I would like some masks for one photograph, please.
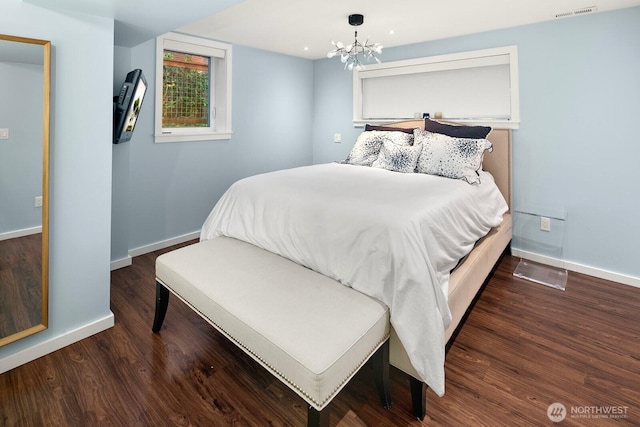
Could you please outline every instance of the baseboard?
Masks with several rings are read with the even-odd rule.
[[[110,270],[113,271],[122,268],[130,266],[132,263],[132,258],[131,256],[127,256],[127,257],[117,260],[111,262],[110,266]]]
[[[133,257],[141,255],[158,250],[160,250],[171,246],[189,241],[189,240],[198,239],[200,235],[200,231],[196,231],[191,233],[186,234],[169,239],[144,246],[132,249],[129,252],[129,256]]]
[[[511,250],[513,256],[520,257],[532,261],[558,268],[563,268],[567,270],[572,271],[607,280],[635,287],[640,288],[640,278],[625,275],[576,263],[566,261],[555,258],[513,248]]]
[[[16,353],[0,359],[0,374],[32,361],[46,355],[79,341],[110,328],[114,326],[114,316],[111,312],[108,316],[76,329],[59,336],[54,337],[44,342],[35,345]]]
[[[43,232],[41,226],[36,226],[38,227],[33,227],[25,229],[17,230],[9,232],[0,233],[0,241],[31,235]]]

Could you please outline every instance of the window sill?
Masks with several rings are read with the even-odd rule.
[[[215,140],[227,140],[231,139],[232,132],[208,132],[204,133],[192,133],[188,134],[184,133],[166,134],[154,134],[154,143],[180,142],[196,141]]]

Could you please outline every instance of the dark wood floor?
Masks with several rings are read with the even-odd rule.
[[[379,406],[371,370],[367,365],[335,399],[331,416],[331,426],[499,426],[554,425],[546,414],[550,403],[561,402],[570,413],[560,426],[640,425],[640,289],[570,273],[566,292],[514,278],[511,274],[519,260],[505,256],[446,356],[446,394],[442,399],[428,391],[428,415],[422,423],[411,417],[407,376],[396,369],[391,370],[393,405],[389,411]],[[4,426],[92,426],[101,425],[124,426],[257,426],[304,425],[307,411],[303,401],[173,297],[160,335],[150,332],[154,308],[154,258],[162,251],[134,258],[133,266],[112,272],[112,307],[116,320],[115,327],[18,368],[0,375],[0,423]],[[613,406],[627,418],[574,418],[588,411],[610,411]]]
[[[41,275],[42,233],[30,235],[0,241],[0,339],[32,327],[41,323],[42,309],[42,286]]]

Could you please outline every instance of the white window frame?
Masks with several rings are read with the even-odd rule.
[[[397,119],[411,119],[415,117],[395,117],[388,119],[363,119],[363,81],[370,78],[427,73],[434,71],[442,71],[505,64],[509,64],[510,92],[510,117],[493,119],[489,118],[450,118],[458,122],[480,124],[503,128],[518,129],[520,122],[518,64],[518,53],[517,45],[442,55],[368,65],[362,69],[353,71],[353,120],[354,126],[362,126],[367,123],[380,123],[387,122]]]
[[[154,139],[156,143],[230,139],[232,134],[232,79],[232,48],[230,44],[177,33],[167,33],[156,38],[156,61],[155,120]],[[164,49],[213,58],[210,67],[211,71],[209,88],[210,108],[210,126],[197,128],[162,128],[162,105]]]

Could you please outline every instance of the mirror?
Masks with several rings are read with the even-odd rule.
[[[49,155],[50,57],[51,46],[49,41],[4,35],[0,34],[0,345],[4,345],[46,329],[48,324],[48,279]]]

